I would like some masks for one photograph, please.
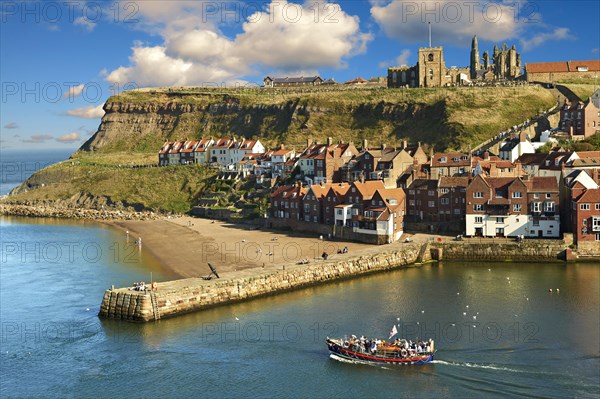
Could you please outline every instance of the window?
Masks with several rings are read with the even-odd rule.
[[[317,211],[317,206],[315,205],[313,205],[313,211]]]
[[[454,214],[456,215],[460,215],[460,211],[462,210],[459,209],[454,209]]]
[[[440,159],[440,163],[445,163],[447,162],[447,158],[445,157],[441,157]]]
[[[273,205],[274,203],[274,207],[277,207],[278,203],[277,201],[274,201]]]
[[[546,193],[546,198],[548,199],[552,197],[551,193]]]
[[[337,215],[342,215],[342,210],[341,209],[337,209],[336,211]]]
[[[483,198],[483,192],[474,192],[473,197],[476,198]]]
[[[483,204],[474,204],[473,206],[474,211],[483,211]]]
[[[409,204],[410,206],[414,206],[415,204],[414,200],[409,200]]]
[[[481,224],[482,222],[483,224],[483,217],[478,217],[480,216],[476,217],[475,218],[475,223]]]
[[[431,207],[429,208],[435,207],[435,202],[433,201],[428,201],[428,207]]]
[[[318,217],[315,215],[313,218],[313,220],[315,223],[318,222]]]
[[[505,194],[506,193],[502,190],[497,190],[496,193],[496,198],[503,198]]]
[[[541,212],[541,202],[532,202],[531,205],[531,211],[533,212],[537,212],[537,213]]]
[[[447,198],[441,198],[440,201],[441,204],[444,205],[448,205],[449,203],[449,199]]]
[[[544,203],[544,212],[553,212],[555,211],[555,207],[554,202],[549,201]]]
[[[353,203],[353,198],[351,195],[348,199],[349,204],[350,203]]]
[[[600,203],[596,203],[595,206],[595,210],[600,210]]]
[[[414,195],[415,193],[415,191],[413,190],[409,190],[409,195]]]
[[[581,205],[580,203],[580,210],[590,210],[590,204],[586,204],[582,203]]]
[[[428,192],[428,196],[434,196],[435,194],[436,193],[432,190],[429,190]]]
[[[447,188],[442,188],[441,191],[442,195],[443,194],[449,193],[449,189]]]
[[[520,204],[513,204],[513,212],[521,212],[522,208],[522,205]]]
[[[504,222],[504,217],[496,217],[496,223],[499,224],[503,224]]]
[[[592,231],[599,231],[600,233],[600,217],[593,217],[592,220]]]
[[[600,233],[597,233],[595,236],[595,240],[598,241],[600,241]]]
[[[523,196],[522,197],[522,192],[513,192],[512,194],[512,198],[522,198]]]
[[[429,53],[428,57],[428,61],[432,61],[434,60],[434,56],[433,53]],[[430,71],[432,71],[431,69]]]
[[[539,193],[534,193],[534,199],[538,199],[539,197]]]

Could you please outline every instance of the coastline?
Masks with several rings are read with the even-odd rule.
[[[323,252],[328,252],[330,260],[346,259],[352,256],[375,254],[385,250],[380,246],[351,242],[322,240],[316,235],[312,237],[305,235],[262,228],[259,230],[252,226],[231,224],[227,222],[184,216],[177,217],[164,217],[152,220],[99,220],[98,222],[120,230],[124,233],[128,230],[131,243],[141,237],[143,246],[167,269],[182,278],[197,278],[210,274],[209,262],[213,265],[222,278],[234,278],[241,275],[260,274],[266,269],[290,267],[303,260],[308,260],[310,265],[324,261],[321,257]],[[428,241],[426,235],[416,235],[415,240],[422,242]],[[386,249],[402,245],[397,243],[384,246]],[[348,247],[348,253],[338,254],[344,247]]]

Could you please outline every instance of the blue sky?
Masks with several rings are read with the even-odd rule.
[[[418,47],[427,45],[427,21],[432,23],[432,43],[443,46],[447,66],[468,66],[472,34],[478,34],[480,53],[504,42],[516,45],[523,62],[555,61],[599,59],[600,41],[600,2],[596,1],[429,1],[396,1],[384,0],[333,2],[318,1],[294,2],[274,0],[267,2],[183,1],[146,1],[96,2],[74,1],[18,2],[2,1],[0,10],[1,148],[77,148],[98,128],[103,112],[100,107],[110,95],[127,87],[259,84],[266,75],[284,76],[316,74],[342,82],[360,76],[366,78],[386,75],[387,65],[415,64]]]

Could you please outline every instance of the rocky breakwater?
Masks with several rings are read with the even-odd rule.
[[[107,209],[103,210],[78,208],[56,207],[48,205],[6,204],[0,203],[0,215],[4,215],[28,217],[66,218],[75,219],[113,220],[147,220],[160,218],[161,216],[153,212],[135,212],[120,210]]]
[[[141,292],[123,288],[106,290],[100,308],[99,317],[131,321],[144,322],[204,309],[211,307],[305,287],[392,269],[415,263],[421,251],[421,244],[404,244],[398,249],[335,261],[319,262],[313,265],[296,265],[289,267],[267,270],[261,269],[253,269],[253,274],[207,281],[200,278],[187,279],[158,283],[155,290]]]

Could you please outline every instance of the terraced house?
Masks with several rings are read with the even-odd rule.
[[[554,177],[493,178],[477,175],[467,187],[466,198],[466,235],[471,236],[496,237],[514,237],[521,236],[533,238],[557,238],[560,234],[559,199],[558,183]]]

